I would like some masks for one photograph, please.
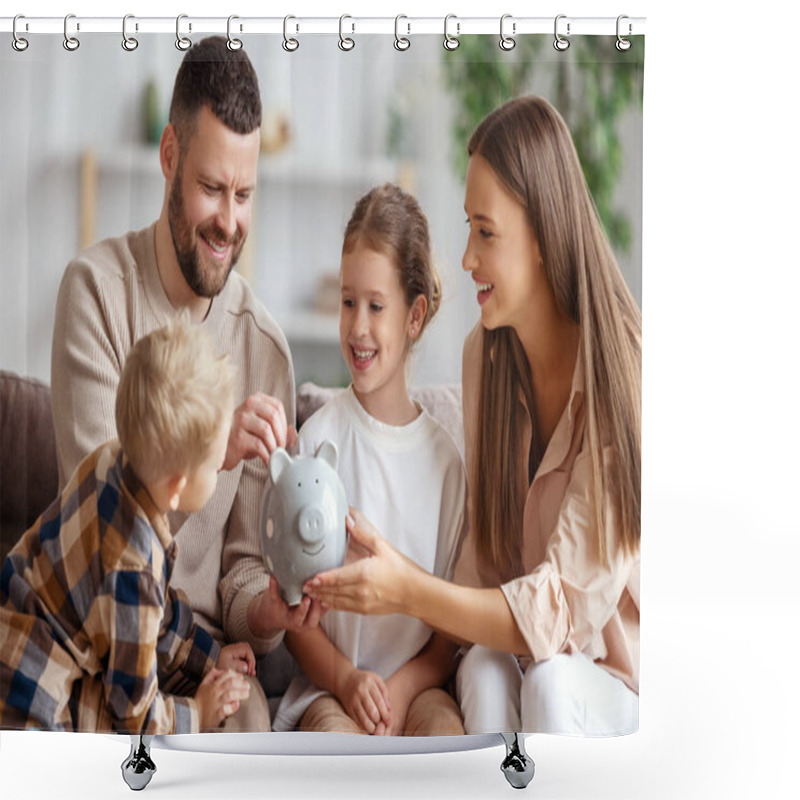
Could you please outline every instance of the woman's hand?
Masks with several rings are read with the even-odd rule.
[[[409,579],[421,571],[419,567],[388,544],[377,532],[372,524],[356,509],[351,508],[346,524],[351,536],[351,545],[362,548],[365,557],[337,569],[318,574],[304,585],[304,593],[325,606],[337,609],[367,614],[411,613],[407,599]]]
[[[255,657],[252,648],[249,643],[243,642],[238,642],[226,646],[222,648],[216,665],[219,670],[231,670],[238,673],[253,676],[255,675]]]
[[[342,688],[339,699],[348,716],[368,734],[374,734],[380,724],[382,731],[390,726],[391,720],[388,690],[382,678],[376,673],[363,670],[353,669]]]
[[[288,425],[283,404],[280,400],[259,392],[248,397],[234,412],[225,458],[222,469],[227,470],[233,469],[243,460],[259,457],[268,466],[270,453],[279,447],[286,448],[292,447],[298,437],[293,426]]]

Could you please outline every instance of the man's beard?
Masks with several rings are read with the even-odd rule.
[[[179,164],[171,189],[168,207],[168,217],[171,236],[178,263],[185,280],[194,293],[199,297],[213,298],[222,290],[241,253],[244,239],[237,227],[234,237],[229,237],[212,222],[197,227],[194,241],[185,217],[182,190],[182,165]],[[232,245],[230,263],[225,270],[221,266],[209,268],[201,263],[198,252],[199,246],[197,239],[201,235],[213,241]]]

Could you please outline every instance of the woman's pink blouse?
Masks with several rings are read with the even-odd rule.
[[[588,450],[584,448],[584,373],[580,352],[573,375],[570,397],[527,494],[524,512],[523,553],[524,575],[510,574],[512,570],[497,571],[477,562],[472,531],[465,540],[455,574],[455,581],[466,586],[500,587],[536,662],[560,653],[581,652],[618,677],[638,693],[639,671],[639,605],[640,555],[627,555],[622,547],[609,493],[604,499],[607,565],[600,559],[591,496],[591,465]],[[462,372],[465,451],[470,479],[475,434],[483,329],[479,322],[465,341]],[[517,409],[526,432],[526,440],[530,440],[530,419],[522,398]],[[614,457],[613,447],[604,448],[605,463]],[[518,465],[527,477],[527,455]],[[477,490],[470,484],[470,497]]]

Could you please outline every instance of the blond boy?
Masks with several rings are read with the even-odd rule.
[[[187,598],[169,585],[177,550],[166,517],[168,510],[197,511],[211,498],[225,454],[233,408],[233,376],[226,359],[217,357],[208,338],[184,316],[140,339],[127,356],[116,396],[116,421],[119,440],[103,444],[82,461],[59,496],[10,553],[0,573],[0,727],[159,734],[196,732],[220,725],[250,693],[243,674],[254,674],[255,660],[249,644],[240,643],[221,648],[206,631],[195,623]]]

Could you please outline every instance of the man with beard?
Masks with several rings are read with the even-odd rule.
[[[261,493],[267,478],[269,452],[292,444],[296,435],[286,420],[294,420],[294,376],[288,345],[281,330],[238,273],[232,272],[247,237],[257,174],[262,106],[255,72],[245,52],[227,50],[225,37],[209,37],[188,50],[176,78],[169,119],[160,142],[160,162],[166,183],[160,218],[150,227],[90,246],[66,267],[57,302],[52,353],[51,380],[61,486],[83,457],[101,443],[115,437],[114,404],[116,390],[127,353],[139,338],[164,324],[183,309],[212,338],[218,351],[227,354],[236,371],[236,408],[222,472],[215,493],[203,510],[189,516],[170,513],[170,523],[180,551],[170,582],[185,592],[204,625],[221,642],[248,641],[258,657],[272,651],[281,641],[284,630],[316,626],[321,610],[307,599],[294,609],[287,607],[262,566],[258,528]],[[226,730],[269,730],[270,721],[265,695],[252,678],[250,698],[226,724]],[[181,687],[165,687],[176,694]]]

